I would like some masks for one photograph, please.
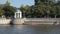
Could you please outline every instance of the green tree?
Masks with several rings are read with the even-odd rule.
[[[3,9],[0,5],[0,18],[3,14],[3,10],[1,9]]]
[[[21,6],[20,9],[24,14],[25,12],[25,16],[28,17],[40,18],[44,17],[42,18],[47,17],[55,18],[60,17],[60,7],[59,0],[56,4],[56,1],[52,0],[35,0],[35,5],[30,6],[26,5],[27,6]]]
[[[3,9],[4,11],[4,15],[7,17],[5,18],[10,17],[14,17],[14,14],[17,9],[18,8],[16,8],[12,6],[8,6],[10,7],[5,6]]]
[[[19,9],[23,12],[23,17],[31,17],[30,8],[30,6],[26,5],[27,6],[22,5]]]
[[[14,14],[17,9],[17,8],[9,5],[11,4],[7,1],[4,7],[3,6],[4,14],[6,17],[6,18],[10,17],[14,17]]]

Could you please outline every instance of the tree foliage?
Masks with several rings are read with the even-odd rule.
[[[16,10],[16,8],[11,6],[7,6],[9,7],[5,6],[3,9],[4,11],[4,15],[7,17],[13,17]]]
[[[3,10],[1,9],[3,9],[0,5],[0,18],[3,14]]]
[[[32,17],[33,18],[34,17],[34,18],[45,18],[46,16],[47,18],[60,18],[60,1],[54,1],[54,0],[35,0],[35,5],[29,6],[29,8],[27,8],[28,6],[23,6],[24,8],[20,7],[20,9],[22,9],[22,12],[24,10],[26,12],[26,14],[25,13],[26,17]],[[26,15],[27,14],[27,15]]]
[[[4,6],[0,6],[0,16],[5,15],[6,18],[10,17],[14,17],[14,14],[17,9],[16,7],[10,6],[10,2],[9,4],[8,0]]]

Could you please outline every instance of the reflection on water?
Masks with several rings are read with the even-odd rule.
[[[60,34],[60,27],[59,26],[51,25],[47,25],[49,26],[45,25],[13,25],[15,26],[7,25],[0,25],[0,34]]]

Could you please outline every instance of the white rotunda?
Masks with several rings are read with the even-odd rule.
[[[22,12],[19,10],[18,9],[15,13],[15,16],[13,17],[20,19],[18,18],[22,18]]]

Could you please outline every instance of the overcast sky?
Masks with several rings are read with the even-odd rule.
[[[22,5],[31,5],[29,6],[34,5],[34,0],[8,0],[12,6],[16,7],[20,7]],[[0,4],[5,4],[7,0],[0,0]]]

